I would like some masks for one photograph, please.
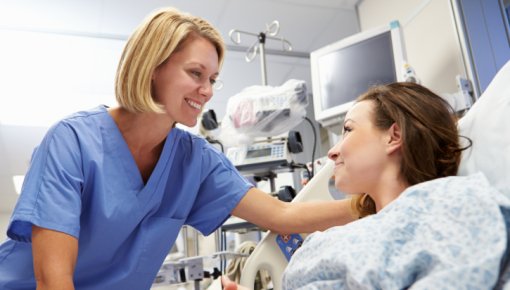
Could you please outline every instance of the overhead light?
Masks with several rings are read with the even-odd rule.
[[[12,177],[16,193],[19,195],[21,192],[21,190],[25,176],[23,175],[16,175]]]

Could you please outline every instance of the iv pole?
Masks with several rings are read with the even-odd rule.
[[[291,43],[287,40],[283,38],[279,37],[275,37],[279,31],[279,22],[275,20],[269,25],[266,24],[266,30],[257,34],[236,29],[232,29],[229,33],[229,36],[233,43],[239,45],[241,42],[241,34],[243,34],[257,37],[257,40],[250,46],[246,52],[245,59],[247,62],[251,62],[255,57],[258,51],[260,51],[261,70],[262,78],[262,85],[267,85],[267,73],[266,69],[265,48],[265,44],[267,39],[277,40],[281,41],[283,51],[291,51],[292,49]]]
[[[237,45],[241,44],[241,34],[254,36],[258,39],[246,50],[245,60],[250,63],[255,58],[258,51],[260,51],[261,72],[262,80],[262,85],[266,86],[267,84],[266,60],[265,55],[265,44],[267,39],[277,40],[281,42],[283,52],[284,51],[291,51],[292,49],[291,43],[287,40],[281,37],[276,37],[279,31],[280,26],[278,21],[274,21],[268,25],[266,23],[266,30],[258,34],[253,33],[235,29],[233,29],[229,32],[229,36],[233,43]],[[275,193],[275,180],[276,174],[272,171],[267,174],[269,175],[262,177],[268,179],[270,183],[271,191]]]

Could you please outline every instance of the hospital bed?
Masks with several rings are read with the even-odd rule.
[[[269,232],[261,241],[250,255],[241,274],[240,284],[249,287],[253,287],[256,275],[259,270],[263,269],[267,270],[273,281],[274,290],[282,289],[281,278],[288,263],[288,259],[278,243],[283,238],[275,233]],[[332,177],[334,165],[330,159],[324,166],[297,195],[292,202],[300,202],[308,200],[333,200],[329,192],[329,184],[328,180]],[[288,250],[296,250],[295,246],[299,246],[299,244],[291,245]],[[300,233],[300,239],[304,239],[306,236]]]
[[[510,61],[502,67],[486,90],[464,117],[460,119],[458,124],[461,135],[470,138],[474,144],[463,153],[458,175],[467,175],[477,172],[482,172],[493,186],[510,199],[510,180],[509,176],[510,168],[510,86],[508,82],[510,78]],[[293,237],[283,240],[292,241],[282,248],[282,237],[270,231],[261,241],[247,260],[241,276],[240,284],[250,288],[253,287],[256,274],[259,270],[264,269],[268,271],[272,279],[275,290],[282,289],[282,276],[288,261],[289,254],[284,251],[292,251],[296,248],[292,244]],[[300,202],[310,200],[333,200],[328,188],[328,181],[333,175],[333,163],[329,161],[300,192],[292,202]],[[294,239],[297,245],[301,242],[300,238],[305,239],[305,234],[298,239]]]

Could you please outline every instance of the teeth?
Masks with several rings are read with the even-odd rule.
[[[201,109],[201,105],[198,103],[192,101],[188,99],[189,100],[186,100],[189,105],[199,110]]]

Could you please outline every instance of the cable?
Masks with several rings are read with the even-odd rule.
[[[413,21],[416,16],[417,16],[430,4],[431,0],[424,0],[411,14],[407,16],[407,18],[402,21],[401,22],[403,27],[407,26],[409,23]]]
[[[209,138],[211,137],[207,137],[205,138],[209,143],[214,144],[219,144],[221,148],[222,153],[226,153],[224,151],[224,147],[222,143],[219,141],[215,139]]]
[[[312,129],[314,138],[313,143],[312,155],[312,159],[311,163],[312,163],[309,180],[311,180],[312,177],[313,179],[314,171],[314,163],[316,147],[317,139],[317,134],[316,129],[312,122],[309,118],[305,116],[304,118],[310,125]]]

